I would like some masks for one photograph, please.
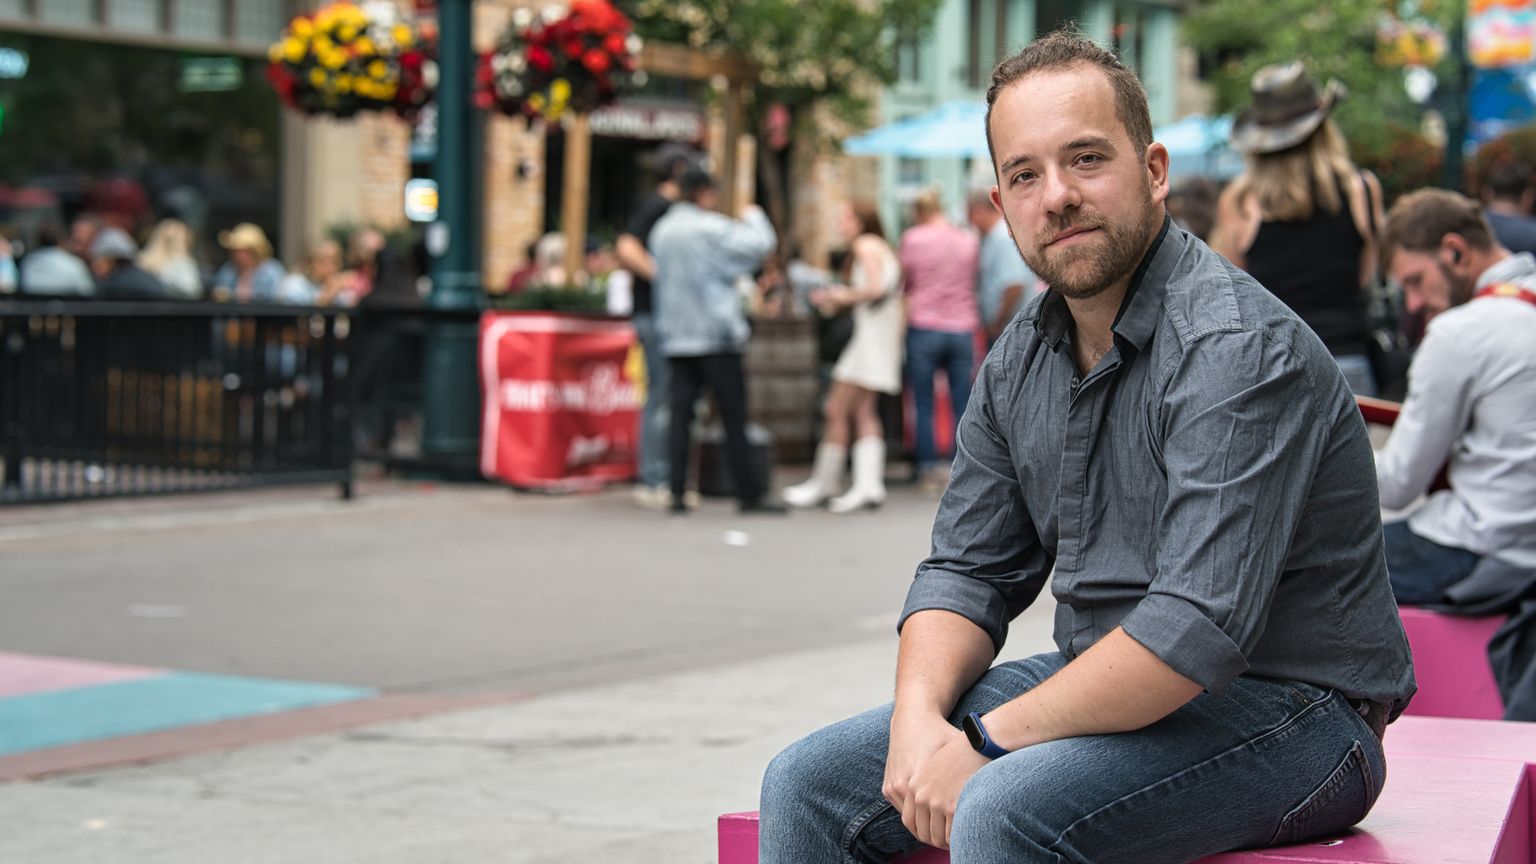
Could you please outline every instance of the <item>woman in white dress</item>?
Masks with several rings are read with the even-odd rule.
[[[844,206],[839,227],[850,251],[846,284],[819,289],[811,294],[811,302],[827,315],[851,308],[853,333],[832,371],[832,382],[823,407],[824,430],[814,458],[812,475],[806,482],[784,489],[783,498],[793,506],[812,507],[829,500],[832,512],[843,513],[881,505],[885,499],[884,475],[885,457],[884,432],[877,408],[879,393],[900,394],[905,317],[900,294],[900,265],[886,238],[873,202],[857,201]],[[851,448],[854,481],[842,495],[845,465]]]

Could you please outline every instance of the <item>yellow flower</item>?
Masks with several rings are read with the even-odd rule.
[[[396,98],[397,86],[387,84],[379,86],[375,90],[375,97],[383,101],[392,101]]]
[[[337,40],[344,43],[353,41],[357,37],[358,33],[357,28],[349,24],[344,24],[337,29]]]
[[[324,33],[316,35],[312,41],[312,46],[315,52],[319,54],[330,50],[336,44]]]
[[[399,47],[407,47],[411,42],[412,33],[409,26],[404,24],[396,24],[392,30],[392,36]]]
[[[353,43],[354,48],[360,55],[375,55],[379,53],[375,44],[371,39],[366,36],[362,36]]]
[[[369,75],[375,79],[383,79],[388,74],[389,68],[388,64],[381,60],[376,59],[369,63],[367,69]]]
[[[348,93],[353,89],[352,82],[352,77],[347,75],[336,75],[334,83],[335,89],[340,93]]]
[[[301,62],[307,52],[304,43],[296,39],[289,39],[284,42],[282,48],[284,58],[291,63],[297,63]]]
[[[327,68],[333,70],[339,69],[346,63],[346,57],[345,53],[339,50],[330,50],[321,55],[321,64]]]
[[[269,47],[268,54],[269,62],[273,63],[277,63],[282,61],[284,57],[284,43],[274,43]]]
[[[563,105],[569,101],[572,91],[571,85],[568,80],[561,78],[554,81],[551,87],[551,96],[554,102]]]
[[[322,70],[317,68],[311,70],[309,76],[310,84],[317,89],[324,86],[327,79],[327,74]]]
[[[291,25],[291,28],[294,35],[300,37],[307,37],[313,34],[314,30],[314,23],[308,18],[295,18]]]
[[[547,103],[543,93],[534,93],[528,99],[528,104],[534,111],[541,112],[545,109]]]

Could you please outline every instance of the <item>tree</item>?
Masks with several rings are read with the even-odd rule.
[[[757,64],[761,76],[755,91],[758,113],[770,104],[781,104],[798,114],[813,106],[824,105],[840,118],[857,125],[866,120],[872,94],[896,80],[896,46],[899,40],[917,38],[927,33],[943,0],[665,0],[628,0],[637,31],[645,38],[682,44],[698,49],[721,49],[743,57]]]
[[[1407,148],[1420,154],[1427,149],[1417,131],[1422,109],[1410,100],[1404,88],[1402,67],[1379,61],[1377,30],[1399,11],[1399,3],[1367,0],[1211,0],[1193,7],[1184,20],[1184,39],[1199,53],[1215,93],[1215,111],[1225,113],[1242,109],[1248,102],[1251,74],[1263,65],[1300,59],[1319,83],[1335,77],[1347,87],[1348,95],[1334,114],[1360,165],[1384,164]],[[1405,0],[1402,11],[1436,24],[1442,33],[1449,32],[1454,3]],[[1444,57],[1432,70],[1445,82],[1455,69]]]
[[[835,131],[820,127],[816,120],[822,110],[855,129],[867,124],[873,96],[897,79],[896,45],[926,36],[943,0],[629,0],[622,4],[635,22],[636,32],[646,39],[681,44],[700,50],[724,50],[755,63],[760,77],[748,94],[747,110],[751,127],[761,129],[770,107],[780,106],[787,111],[796,136],[811,136],[819,142],[835,136]],[[765,143],[758,148],[759,172],[770,217],[780,226],[782,242],[788,243],[790,213],[786,153],[774,154]]]

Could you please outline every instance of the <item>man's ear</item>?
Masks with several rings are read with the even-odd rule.
[[[1468,245],[1464,237],[1456,233],[1448,233],[1441,238],[1440,250],[1442,262],[1453,268],[1459,267],[1467,257]]]
[[[1166,147],[1160,143],[1154,141],[1146,150],[1145,159],[1153,200],[1158,203],[1165,203],[1169,190],[1169,178],[1170,158]]]

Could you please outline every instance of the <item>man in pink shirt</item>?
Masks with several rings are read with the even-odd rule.
[[[899,256],[905,279],[908,316],[906,343],[907,374],[913,390],[916,416],[916,459],[919,478],[927,485],[942,485],[944,478],[936,449],[933,417],[934,373],[942,368],[946,372],[952,407],[951,434],[968,401],[973,367],[973,344],[979,321],[974,288],[977,274],[979,239],[972,231],[953,225],[945,217],[937,190],[926,190],[914,202],[914,226],[903,232]]]

